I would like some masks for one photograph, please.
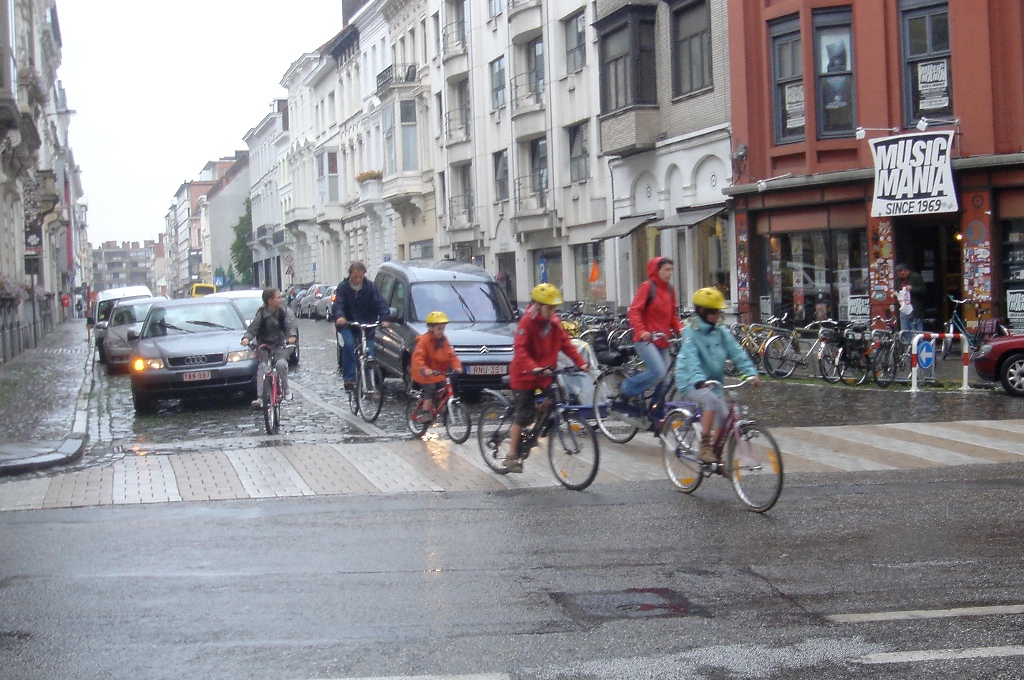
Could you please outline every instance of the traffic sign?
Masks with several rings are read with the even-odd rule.
[[[934,362],[935,356],[935,351],[933,343],[929,340],[920,340],[918,346],[918,366],[922,369],[926,370],[931,368]]]
[[[290,276],[295,274],[292,266],[288,266],[286,269],[285,274]]]

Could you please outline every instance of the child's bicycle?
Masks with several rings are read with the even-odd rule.
[[[468,408],[457,395],[456,382],[453,378],[453,371],[449,371],[444,384],[433,396],[433,408],[429,409],[424,406],[424,399],[419,391],[413,392],[406,411],[408,427],[414,436],[421,437],[435,420],[441,416],[447,433],[452,440],[460,444],[467,441],[471,432],[471,416]]]
[[[264,423],[267,434],[271,435],[279,433],[280,421],[280,408],[284,395],[275,366],[274,357],[276,347],[262,342],[255,350],[265,373],[260,393],[263,406]],[[289,343],[288,347],[295,347]]]
[[[711,445],[719,461],[706,464],[699,459],[701,439],[701,408],[695,404],[673,409],[667,414],[660,433],[665,470],[672,483],[682,492],[691,493],[699,487],[704,478],[716,474],[729,477],[738,498],[751,511],[761,513],[770,509],[777,501],[783,485],[783,466],[780,448],[769,431],[752,420],[743,418],[736,389],[750,381],[752,376],[735,385],[725,386],[714,380],[705,381],[708,386],[719,385],[725,389],[729,408],[728,415],[717,432]]]
[[[949,300],[954,303],[954,311],[951,318],[943,330],[948,336],[942,340],[942,358],[946,360],[954,341],[950,336],[955,333],[959,333],[961,337],[960,342],[968,342],[969,359],[973,358],[979,348],[991,337],[1009,335],[1009,330],[1000,323],[1001,319],[986,319],[978,321],[977,330],[973,332],[968,330],[961,311],[962,305],[969,304],[978,310],[978,303],[968,299],[959,300],[949,294]]]
[[[548,437],[548,455],[551,468],[557,480],[564,486],[572,490],[583,490],[591,484],[597,474],[599,462],[599,449],[596,435],[592,427],[566,403],[566,398],[558,381],[554,380],[546,390],[538,390],[538,414],[533,424],[523,429],[517,452],[524,460],[537,445],[540,437]],[[496,401],[485,406],[478,420],[478,440],[482,456],[486,464],[495,472],[504,475],[510,471],[503,464],[510,450],[509,431],[514,421],[515,409],[511,402],[499,392],[484,389],[484,393]],[[550,375],[582,373],[576,367],[559,369],[550,368]]]

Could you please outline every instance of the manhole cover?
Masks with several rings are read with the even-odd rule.
[[[710,614],[707,610],[692,603],[681,593],[667,588],[633,588],[628,590],[584,593],[551,593],[552,598],[566,609],[573,618],[583,618],[597,620],[653,618],[676,618],[694,616],[709,618]]]

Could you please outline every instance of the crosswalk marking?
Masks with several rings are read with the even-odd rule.
[[[921,650],[902,652],[893,652],[869,654],[855,660],[863,664],[889,664],[944,660],[1009,657],[1014,656],[1024,656],[1024,646],[1014,645],[1008,646],[980,647],[976,648]]]
[[[930,610],[912,610],[841,614],[835,614],[827,616],[829,620],[839,623],[858,623],[884,621],[918,619],[946,618],[966,616],[983,616],[1013,614],[1024,614],[1024,605],[1011,605],[978,606]]]

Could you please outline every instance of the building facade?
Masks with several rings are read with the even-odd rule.
[[[92,256],[93,270],[92,275],[93,285],[96,292],[120,287],[141,285],[146,286],[155,293],[158,289],[156,271],[156,241],[147,240],[142,243],[136,242],[121,242],[111,241],[105,242],[95,249]]]

